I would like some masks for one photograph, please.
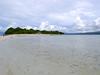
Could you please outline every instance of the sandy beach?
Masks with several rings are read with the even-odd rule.
[[[41,35],[35,34],[37,35],[14,35],[4,36],[0,36],[0,75],[100,75],[100,45],[100,39],[99,41],[100,36],[79,36],[55,35]]]
[[[0,36],[0,41],[2,41],[10,38],[17,37],[23,37],[27,36],[31,37],[38,36],[51,36],[48,34],[34,34],[36,35],[32,34],[12,34],[14,35],[10,35]],[[51,35],[53,36],[52,33]]]

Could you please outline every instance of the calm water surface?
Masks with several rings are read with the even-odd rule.
[[[100,36],[98,35],[52,35],[54,36],[48,35],[35,35],[33,36],[18,36],[9,38],[0,42],[0,75],[100,75]]]

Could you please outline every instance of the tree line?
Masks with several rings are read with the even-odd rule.
[[[24,29],[19,27],[15,28],[9,27],[11,28],[9,28],[5,31],[5,35],[14,34],[65,34],[63,32],[57,31],[51,31],[41,30],[43,31],[39,30],[29,29],[25,29],[24,27]]]

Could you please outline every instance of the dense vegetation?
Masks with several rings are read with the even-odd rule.
[[[7,32],[6,30],[5,35],[14,34],[65,34],[63,32],[55,31],[50,31],[42,30],[44,31],[30,29],[29,30],[27,29],[23,29],[19,27],[15,28],[11,28],[7,29]]]

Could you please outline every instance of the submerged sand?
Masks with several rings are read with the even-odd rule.
[[[100,36],[79,36],[55,35],[17,35],[10,35],[8,36],[1,36],[0,39],[0,75],[100,75],[100,39],[99,41]]]

